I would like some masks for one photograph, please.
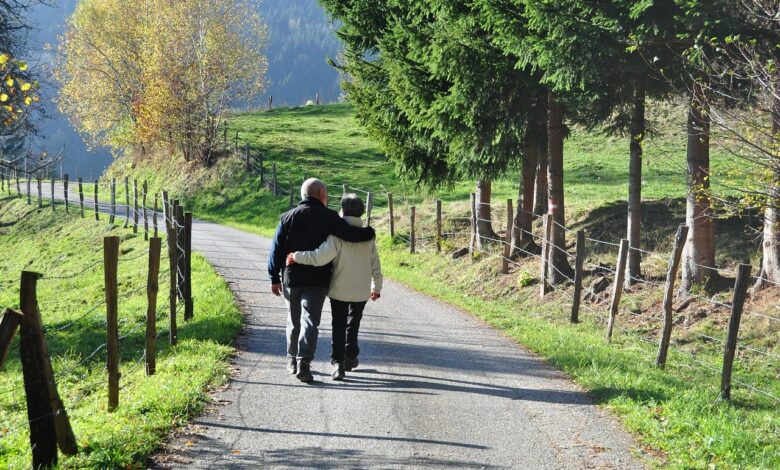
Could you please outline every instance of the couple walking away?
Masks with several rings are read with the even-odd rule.
[[[344,195],[341,201],[341,216],[327,207],[328,199],[327,186],[319,179],[309,178],[301,187],[301,201],[297,207],[283,214],[273,239],[268,265],[272,292],[278,296],[283,294],[287,305],[287,339],[288,371],[306,384],[313,381],[310,364],[315,355],[322,309],[326,296],[330,297],[332,314],[332,379],[343,380],[346,372],[358,366],[358,334],[364,308],[368,300],[377,300],[380,296],[383,276],[374,239],[375,233],[372,227],[364,227],[361,217],[365,211],[364,203],[355,195]]]

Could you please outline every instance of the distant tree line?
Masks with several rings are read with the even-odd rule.
[[[780,282],[780,97],[780,4],[774,0],[674,0],[594,2],[586,0],[423,0],[379,2],[359,0],[320,0],[341,26],[337,33],[347,47],[343,60],[336,65],[350,78],[344,87],[363,124],[378,138],[399,168],[422,184],[437,186],[463,178],[477,178],[479,219],[490,220],[491,181],[515,167],[521,169],[514,237],[518,247],[534,248],[530,238],[531,212],[548,211],[556,222],[551,236],[558,247],[564,244],[565,209],[563,167],[565,141],[572,123],[626,136],[629,173],[627,236],[633,248],[641,248],[642,153],[648,131],[647,100],[687,99],[687,175],[686,222],[690,228],[683,261],[683,291],[698,285],[715,290],[721,280],[715,265],[714,203],[710,183],[710,137],[713,124],[725,130],[733,139],[732,156],[745,160],[744,172],[728,177],[745,197],[729,204],[734,207],[759,206],[764,212],[762,278]],[[553,249],[553,283],[563,282],[571,269],[564,254]],[[641,277],[641,252],[631,249],[626,275],[629,280]],[[494,237],[489,223],[479,223],[482,236]],[[752,121],[739,120],[747,109]]]

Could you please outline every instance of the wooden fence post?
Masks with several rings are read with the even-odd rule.
[[[27,178],[27,205],[31,205],[32,204],[31,199],[31,177],[28,173]]]
[[[585,255],[585,233],[582,229],[576,232],[576,246],[574,281],[574,294],[570,319],[570,323],[578,323],[579,321],[578,315],[581,301],[581,297],[583,278],[583,267]]]
[[[62,176],[64,177],[63,178],[64,198],[65,208],[66,213],[69,213],[69,176],[70,175],[66,174]]]
[[[166,229],[169,228],[170,218],[170,209],[168,191],[164,190],[162,192],[162,208],[164,221]]]
[[[118,407],[119,393],[119,346],[118,323],[118,269],[119,245],[120,241],[119,237],[104,237],[104,274],[107,322],[107,339],[106,343],[108,379],[108,412],[114,411]]]
[[[157,237],[150,238],[149,251],[149,265],[147,283],[147,306],[145,348],[146,374],[150,376],[155,374],[156,368],[156,317],[157,299],[159,288],[159,280],[161,245],[161,239]]]
[[[245,158],[246,172],[247,174],[251,173],[250,158],[250,148],[249,143],[246,143],[245,148]]]
[[[721,398],[728,401],[731,397],[731,381],[734,358],[736,353],[738,337],[742,313],[751,275],[752,265],[740,264],[738,270],[735,284],[730,318],[724,353],[721,383]]]
[[[40,274],[32,272],[22,272],[20,296],[22,315],[20,326],[20,358],[22,363],[28,409],[28,415],[33,457],[33,468],[43,468],[57,463],[57,444],[65,455],[75,455],[78,449],[68,416],[57,389],[38,305],[36,290]]]
[[[142,201],[141,205],[143,217],[144,229],[144,240],[148,241],[149,237],[149,228],[147,208],[147,199],[148,185],[145,179],[142,185]]]
[[[98,221],[100,220],[99,213],[99,206],[98,193],[99,189],[98,180],[94,180],[94,202],[95,220]]]
[[[154,197],[153,216],[152,214],[153,222],[153,235],[156,239],[158,236],[158,199],[159,193],[155,191]]]
[[[264,159],[262,152],[259,155],[259,162],[260,184],[260,188],[262,188],[265,180]]]
[[[395,238],[395,229],[394,214],[393,197],[393,193],[387,193],[388,205],[389,212],[390,230],[391,239]]]
[[[43,359],[39,345],[43,338],[43,333],[40,323],[40,316],[38,310],[36,288],[40,274],[26,271],[22,273],[20,295],[22,314],[22,319],[20,331],[20,356],[23,373],[33,459],[33,469],[54,467],[58,461],[56,431],[50,402],[49,387],[40,385],[46,383],[49,379],[44,372]]]
[[[673,299],[675,284],[680,263],[682,252],[686,242],[688,231],[688,227],[684,225],[679,225],[677,231],[675,238],[673,253],[668,265],[663,302],[664,314],[664,324],[655,365],[660,368],[665,368],[667,357],[673,326]]]
[[[138,218],[139,220],[138,211],[138,184],[137,179],[133,179],[133,233],[138,233]]]
[[[17,194],[21,197],[22,191],[21,193],[20,183],[20,179],[18,173],[19,172],[15,170],[15,174],[16,186]]]
[[[110,212],[109,223],[113,225],[115,223],[116,213],[116,178],[112,178],[110,182]]]
[[[185,308],[184,317],[185,321],[193,319],[194,313],[194,308],[192,296],[191,256],[192,232],[192,223],[193,219],[191,211],[184,214],[184,231],[185,235],[184,252],[185,265],[184,276],[184,283],[185,289],[184,296]]]
[[[414,254],[416,251],[416,243],[415,220],[415,213],[416,209],[415,206],[411,206],[410,223],[411,226],[410,231],[410,253]]]
[[[436,247],[437,253],[441,253],[442,229],[442,207],[441,200],[437,199],[436,202]]]
[[[84,208],[84,201],[83,182],[81,177],[78,177],[78,188],[79,194],[80,214],[83,219],[85,217]]]
[[[606,337],[608,342],[610,341],[613,333],[616,316],[618,312],[619,304],[622,294],[625,275],[625,270],[629,246],[629,241],[626,239],[621,239],[614,281],[612,292],[612,297],[610,305],[610,315],[608,324]]]
[[[53,212],[55,209],[55,178],[52,176],[50,179],[51,206]]]
[[[37,181],[38,209],[42,209],[43,206],[42,201],[42,182],[40,177],[37,177]]]
[[[126,216],[125,221],[123,227],[128,229],[130,221],[130,197],[129,184],[129,180],[126,175],[124,178],[124,185],[125,195],[126,205],[125,203],[126,209]]]
[[[175,213],[176,241],[177,273],[178,271],[177,293],[181,301],[186,301],[185,292],[185,281],[186,263],[185,252],[184,252],[186,244],[186,233],[184,229],[184,224],[185,220],[184,215],[184,207],[176,201]]]
[[[552,223],[553,225],[552,215],[548,213],[543,216],[543,222],[542,241],[540,265],[540,297],[544,297],[548,291],[549,284],[550,250],[550,240],[552,233]]]
[[[373,195],[372,191],[367,193],[366,204],[366,220],[367,226],[371,226],[371,216],[373,205]]]
[[[277,177],[277,173],[276,162],[273,162],[272,167],[272,192],[274,197],[278,197]]]
[[[13,339],[22,320],[21,313],[15,311],[7,308],[0,323],[0,370],[2,370],[3,365]]]
[[[505,240],[503,253],[502,260],[502,274],[509,274],[509,264],[511,253],[511,238],[512,234],[513,212],[513,203],[511,199],[507,199],[507,227],[505,235]]]
[[[170,205],[168,211],[166,218],[166,225],[169,265],[169,319],[170,323],[169,330],[169,341],[171,345],[177,344],[177,280],[178,276],[177,272],[176,241],[176,229],[173,220],[173,211]],[[167,191],[163,192],[164,204],[167,200]]]
[[[476,204],[476,197],[475,193],[471,193],[470,196],[471,222],[471,236],[469,248],[469,253],[473,254],[477,244],[476,235],[477,237],[476,217],[477,219]]]

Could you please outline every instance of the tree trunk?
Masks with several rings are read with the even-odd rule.
[[[537,162],[540,148],[538,130],[534,117],[529,117],[524,143],[523,157],[518,192],[518,198],[513,222],[512,237],[512,250],[511,257],[521,256],[526,252],[535,253],[539,249],[532,236],[532,216],[534,208],[536,173]]]
[[[550,283],[556,285],[565,282],[567,278],[572,276],[572,269],[564,252],[565,246],[565,211],[563,165],[564,138],[563,109],[552,92],[548,93],[548,102],[548,192],[549,196],[548,211],[552,216],[553,224],[551,228],[551,243],[550,260],[551,264],[550,275]]]
[[[627,227],[627,237],[631,248],[640,248],[641,242],[641,201],[642,179],[642,143],[645,131],[645,90],[643,84],[636,84],[634,104],[630,129],[629,189]],[[625,286],[627,287],[635,283],[641,274],[641,253],[636,250],[629,250],[627,264],[627,270],[625,278]]]
[[[683,256],[681,291],[688,292],[694,284],[702,285],[708,290],[712,290],[713,282],[717,280],[717,272],[714,267],[715,250],[714,227],[711,206],[709,171],[709,148],[710,126],[709,106],[704,87],[695,83],[690,103],[687,126],[688,139],[687,144],[687,171],[688,187],[686,201],[686,223],[689,228],[688,237]]]
[[[535,215],[543,215],[547,213],[548,209],[548,155],[547,151],[539,151],[536,165],[535,186],[534,208],[533,211]]]
[[[478,180],[476,187],[477,231],[477,246],[481,248],[493,240],[498,240],[498,237],[492,227],[491,216],[491,199],[492,185],[490,180]],[[482,239],[483,237],[489,239],[491,240]]]
[[[760,289],[773,282],[780,283],[780,154],[776,153],[771,160],[773,165],[773,178],[769,185],[767,205],[764,210],[764,221],[762,245],[762,267],[756,287]],[[780,148],[780,97],[775,97],[772,112],[772,144],[771,148],[778,152]]]

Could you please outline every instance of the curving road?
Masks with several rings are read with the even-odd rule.
[[[215,394],[215,404],[178,436],[150,463],[152,468],[216,469],[404,468],[641,469],[640,448],[607,413],[595,406],[589,398],[566,377],[495,330],[462,311],[387,280],[381,299],[368,305],[361,329],[361,365],[340,383],[330,380],[329,313],[324,313],[317,359],[313,365],[315,383],[307,386],[285,372],[285,302],[271,294],[266,265],[270,240],[240,230],[196,220],[193,225],[193,248],[204,255],[229,284],[245,314],[245,327],[236,344],[235,374],[229,386]],[[56,186],[55,199],[64,199],[62,187]]]
[[[196,222],[193,229],[193,248],[202,253],[228,281],[246,315],[246,326],[237,344],[236,373],[228,388],[216,393],[216,406],[199,418],[156,459],[155,466],[166,468],[469,468],[643,468],[634,455],[637,446],[615,421],[559,372],[472,316],[393,282],[388,281],[381,300],[368,305],[361,332],[361,365],[341,383],[329,378],[329,313],[324,313],[313,385],[304,385],[285,372],[285,313],[283,300],[271,295],[266,266],[270,240],[216,224]]]

